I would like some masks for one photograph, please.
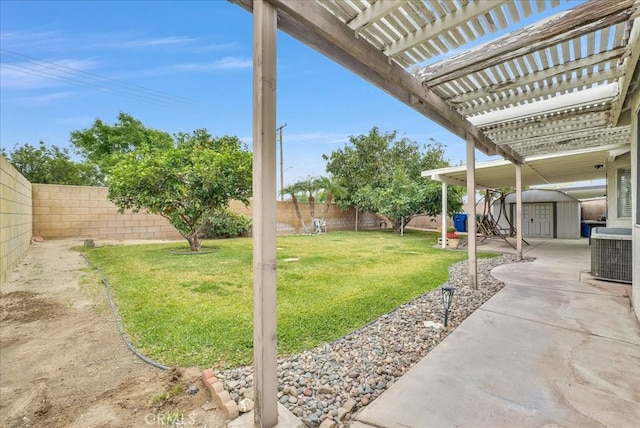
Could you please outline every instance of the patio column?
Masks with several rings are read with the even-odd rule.
[[[471,209],[468,218],[468,258],[469,284],[473,290],[478,288],[477,279],[477,261],[476,224],[475,173],[475,142],[471,136],[467,136],[466,141],[467,173],[467,199]]]
[[[256,427],[269,428],[276,426],[278,421],[277,402],[276,289],[276,205],[277,201],[276,166],[276,51],[277,8],[265,0],[254,0],[253,5],[254,16],[253,125],[253,267],[254,319],[253,323],[255,402],[254,423]]]
[[[522,175],[521,171],[522,169],[520,164],[515,164],[516,172],[516,225],[517,247],[517,260],[522,260],[523,255],[522,250],[523,252],[522,221]]]
[[[444,182],[442,182],[442,202],[441,225],[442,223],[441,230],[441,242],[442,240],[441,248],[447,248],[447,225],[448,227],[447,218],[447,184]]]

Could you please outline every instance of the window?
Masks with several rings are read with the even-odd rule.
[[[631,217],[632,209],[631,184],[631,168],[622,168],[617,170],[617,218]]]

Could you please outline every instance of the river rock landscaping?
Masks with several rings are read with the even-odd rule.
[[[444,313],[441,290],[437,288],[380,317],[361,328],[341,338],[303,353],[278,359],[278,400],[308,426],[317,426],[327,419],[332,419],[339,425],[358,410],[372,402],[440,342],[468,316],[504,286],[489,274],[493,268],[503,264],[517,262],[515,255],[502,255],[498,257],[478,260],[478,290],[471,289],[467,284],[468,264],[465,260],[449,267],[450,279],[445,285],[456,287],[449,315],[448,328],[443,327]],[[216,377],[224,381],[225,388],[242,409],[247,411],[253,408],[253,368],[248,367],[215,372]]]

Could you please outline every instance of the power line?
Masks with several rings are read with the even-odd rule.
[[[56,75],[45,71],[34,69],[13,64],[0,63],[0,68],[16,71],[22,73],[31,75],[42,78],[61,82],[89,89],[96,89],[117,95],[132,99],[142,100],[157,105],[169,107],[178,107],[174,104],[139,95],[133,95],[117,90],[107,88],[103,88],[99,86],[86,83],[69,77]]]
[[[198,105],[189,99],[153,89],[120,81],[60,64],[11,51],[4,49],[0,49],[0,57],[15,61],[20,61],[20,63],[0,62],[0,67],[50,80],[58,81],[81,87],[106,91],[117,95],[165,106],[177,108],[188,108]]]

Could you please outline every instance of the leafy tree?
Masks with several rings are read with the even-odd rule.
[[[338,184],[347,189],[346,195],[335,199],[342,206],[354,206],[361,211],[381,214],[389,218],[395,230],[399,230],[402,223],[406,223],[417,214],[437,215],[441,209],[441,185],[419,175],[425,170],[450,166],[444,157],[445,147],[431,138],[431,143],[423,145],[405,138],[398,139],[397,131],[381,133],[378,128],[374,126],[367,135],[351,136],[348,144],[343,148],[333,151],[330,156],[322,155],[327,162],[326,170],[333,175]],[[461,209],[464,189],[450,186],[448,194],[448,209],[451,214]]]
[[[108,125],[100,119],[96,119],[91,127],[83,130],[72,131],[70,140],[78,153],[98,166],[102,174],[108,176],[111,169],[116,161],[118,155],[128,153],[143,147],[162,149],[170,149],[173,145],[173,140],[170,134],[153,129],[147,128],[140,121],[125,113],[120,112],[118,116],[118,122],[113,125]]]
[[[60,148],[54,145],[50,147],[40,140],[39,146],[35,147],[29,144],[15,145],[13,150],[8,153],[2,148],[2,153],[15,168],[32,183],[45,184],[53,184],[99,186],[104,184],[103,179],[96,166],[87,162],[77,162],[72,160],[66,148]]]
[[[341,198],[345,197],[347,194],[347,189],[339,184],[337,181],[332,178],[328,177],[321,177],[317,179],[317,185],[319,189],[321,195],[320,199],[324,199],[325,203],[325,206],[321,220],[324,221],[329,210],[331,205],[336,197]]]
[[[299,202],[307,202],[309,205],[310,222],[316,219],[315,203],[324,201],[325,205],[320,221],[324,221],[331,205],[333,203],[336,196],[344,196],[346,193],[346,189],[338,184],[336,181],[328,177],[308,177],[282,189],[282,194],[289,195],[294,206],[295,211],[298,218],[301,222],[306,233],[310,233],[305,222],[299,207]]]
[[[230,200],[239,200],[247,204],[251,194],[252,180],[252,156],[236,137],[225,136],[214,138],[203,128],[192,133],[178,133],[171,147],[162,149],[148,145],[143,145],[127,153],[116,156],[110,173],[108,198],[118,206],[120,212],[129,209],[135,212],[143,210],[166,217],[189,243],[191,251],[199,251],[201,245],[199,236],[206,221],[215,210],[227,207]]]

